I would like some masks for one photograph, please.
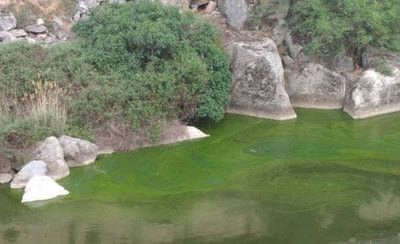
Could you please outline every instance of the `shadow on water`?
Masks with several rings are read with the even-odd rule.
[[[400,243],[400,116],[396,114],[355,122],[339,111],[297,110],[299,118],[293,121],[279,122],[232,115],[228,115],[221,123],[213,124],[203,121],[198,125],[212,136],[206,139],[174,145],[151,148],[101,157],[95,165],[71,170],[71,176],[59,182],[72,193],[64,198],[32,205],[23,205],[19,203],[22,192],[12,190],[0,185],[0,243],[65,243],[69,244],[92,243],[279,243]]]

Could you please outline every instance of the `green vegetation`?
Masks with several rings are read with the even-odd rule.
[[[0,143],[16,144],[25,143],[29,144],[51,134],[69,133],[89,136],[88,131],[93,128],[104,127],[115,121],[121,122],[132,132],[139,131],[146,137],[157,138],[157,132],[165,121],[177,119],[186,122],[206,117],[215,120],[222,119],[228,99],[230,78],[227,58],[219,44],[218,34],[211,25],[201,20],[190,13],[182,13],[176,8],[146,1],[135,1],[123,5],[115,4],[101,6],[94,10],[89,19],[79,22],[73,29],[78,37],[75,42],[55,45],[48,48],[22,43],[0,45],[0,119],[2,126],[0,130]]]
[[[362,50],[369,45],[396,51],[400,51],[400,29],[397,27],[400,22],[400,6],[397,0],[377,1],[369,0],[292,0],[288,17],[288,21],[291,29],[299,41],[303,43],[310,52],[319,55],[328,55],[334,57],[335,54],[345,51],[358,59],[361,54]],[[283,3],[280,3],[275,0],[264,0],[253,12],[251,20],[255,25],[260,25],[262,21],[272,14],[270,9],[279,9]]]
[[[315,52],[322,52],[334,53],[345,50],[359,56],[362,49],[369,45],[400,51],[400,31],[397,24],[400,23],[400,6],[397,0],[376,1],[366,0],[350,0],[346,1],[338,0],[297,0],[292,7],[292,12],[290,18],[290,22],[294,31],[301,36],[309,49]]]

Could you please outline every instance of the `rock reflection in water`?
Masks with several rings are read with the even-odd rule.
[[[396,219],[400,217],[400,196],[395,195],[390,192],[386,192],[388,193],[383,193],[378,197],[369,202],[362,204],[359,209],[358,212],[359,217],[365,220],[372,221],[387,221]]]
[[[182,212],[178,211],[176,216],[170,215],[168,211],[177,211],[169,209],[162,210],[171,218],[164,218],[151,211],[152,205],[149,210],[144,206],[137,206],[131,207],[93,202],[89,204],[80,203],[79,206],[64,206],[63,214],[58,210],[52,210],[33,212],[31,216],[23,216],[17,217],[10,223],[6,225],[0,224],[0,243],[88,243],[172,243],[187,240],[196,240],[217,241],[226,238],[233,238],[243,236],[252,236],[259,237],[265,234],[267,223],[257,215],[258,206],[255,202],[236,199],[224,199],[220,198],[215,200],[201,200],[190,206],[184,206]]]

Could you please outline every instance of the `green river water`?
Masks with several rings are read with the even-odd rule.
[[[212,136],[205,139],[173,145],[144,149],[133,152],[103,156],[92,166],[72,169],[69,177],[58,182],[71,192],[69,196],[50,201],[26,205],[20,203],[22,191],[10,190],[8,186],[0,186],[0,243],[76,244],[87,243],[285,243],[400,243],[400,113],[365,120],[355,121],[340,111],[297,110],[298,120],[282,122],[232,115],[227,115],[223,121],[216,124],[202,122],[199,127]]]

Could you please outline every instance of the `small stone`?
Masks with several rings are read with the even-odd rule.
[[[47,28],[43,25],[30,25],[26,27],[25,26],[25,31],[29,32],[27,33],[38,34],[42,34],[47,33]]]
[[[26,31],[22,29],[15,29],[8,32],[10,33],[16,38],[22,38],[27,36],[28,35]]]
[[[36,25],[44,25],[45,23],[43,19],[41,18],[40,18],[36,20]]]

